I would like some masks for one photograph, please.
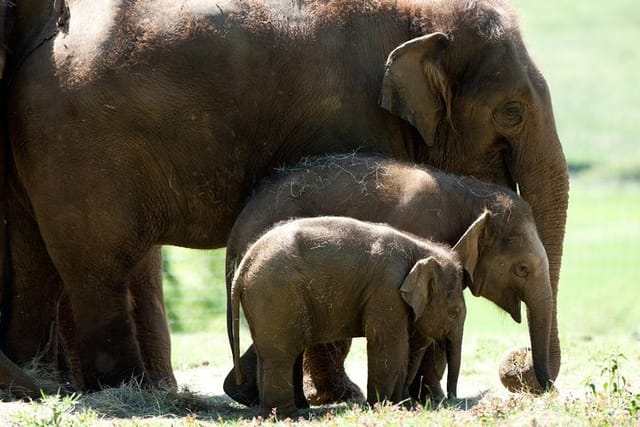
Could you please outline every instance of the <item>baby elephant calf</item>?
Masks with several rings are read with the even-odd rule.
[[[308,346],[347,338],[364,336],[367,340],[368,370],[367,400],[370,404],[382,399],[396,403],[409,397],[408,386],[414,377],[428,338],[446,341],[448,371],[447,388],[451,397],[455,396],[459,371],[463,325],[466,313],[462,290],[462,266],[458,254],[453,250],[396,230],[386,225],[369,223],[345,217],[317,217],[289,221],[273,228],[252,245],[238,266],[233,282],[231,292],[233,326],[230,332],[237,384],[243,381],[239,358],[239,312],[241,303],[247,319],[258,357],[258,379],[261,414],[268,415],[275,408],[279,417],[296,413],[294,385],[301,381],[301,355]],[[294,373],[294,363],[299,371]]]

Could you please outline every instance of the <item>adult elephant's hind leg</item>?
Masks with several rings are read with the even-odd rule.
[[[162,260],[161,247],[157,246],[150,249],[146,255],[136,266],[131,275],[129,287],[131,293],[133,310],[132,314],[135,322],[137,338],[147,378],[154,387],[175,388],[177,384],[171,365],[171,348],[170,335],[163,295],[162,278]]]
[[[351,401],[364,399],[362,392],[359,388],[347,375],[343,365],[351,345],[351,340],[342,340],[334,343],[315,345],[306,350],[304,356],[304,370],[311,380],[311,385],[307,384],[305,392],[310,403],[317,405],[339,402]]]

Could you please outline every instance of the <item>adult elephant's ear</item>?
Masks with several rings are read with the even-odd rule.
[[[469,276],[465,278],[465,284],[468,285],[474,296],[479,296],[479,290],[478,286],[474,284],[474,272],[480,258],[480,240],[485,232],[487,220],[490,216],[490,212],[486,211],[478,217],[465,232],[454,246],[453,251],[457,253],[465,272]]]
[[[435,290],[434,283],[437,269],[441,266],[433,256],[428,258],[419,260],[413,267],[404,280],[399,290],[403,299],[412,309],[414,313],[416,322],[420,318],[425,308],[433,298]]]
[[[450,117],[450,87],[446,79],[439,60],[449,44],[449,39],[445,34],[437,32],[412,39],[400,45],[389,54],[385,67],[380,104],[384,108],[393,114],[411,123],[420,133],[425,143],[429,146],[433,145],[436,127],[443,109]]]

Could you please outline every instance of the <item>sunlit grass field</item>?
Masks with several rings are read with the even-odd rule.
[[[557,127],[571,171],[570,203],[559,295],[559,325],[563,351],[563,366],[557,384],[559,392],[544,396],[510,395],[501,388],[496,372],[502,356],[510,348],[529,344],[526,322],[519,325],[490,303],[467,295],[468,310],[460,384],[461,408],[435,411],[407,411],[394,408],[365,409],[341,407],[315,412],[313,423],[324,425],[569,425],[640,425],[640,310],[637,297],[640,274],[640,92],[637,80],[640,64],[640,4],[633,0],[596,1],[512,0],[521,15],[521,26],[529,52],[547,79],[552,94]],[[55,413],[72,425],[115,424],[131,426],[142,425],[258,424],[254,411],[235,406],[222,397],[222,380],[232,364],[225,328],[224,250],[208,251],[165,248],[165,290],[173,336],[173,361],[181,384],[203,393],[196,399],[171,396],[177,407],[166,404],[167,397],[149,396],[138,389],[118,399],[109,396],[67,404],[60,399],[38,404],[0,407],[0,422],[21,425],[55,425]],[[360,339],[348,359],[348,371],[363,386],[364,348]],[[112,408],[129,405],[140,405],[120,413]],[[242,334],[244,345],[250,339],[247,329]],[[3,419],[6,410],[14,414]]]

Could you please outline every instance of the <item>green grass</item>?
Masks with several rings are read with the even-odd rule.
[[[635,0],[616,0],[605,3],[594,1],[558,1],[514,0],[513,4],[521,14],[521,25],[525,40],[532,57],[545,76],[551,89],[558,131],[570,165],[575,167],[590,166],[590,174],[598,178],[620,178],[638,180],[640,176],[640,145],[636,143],[640,130],[638,119],[640,115],[640,92],[637,85],[637,73],[640,68],[640,53],[635,41],[640,39],[640,6]]]

